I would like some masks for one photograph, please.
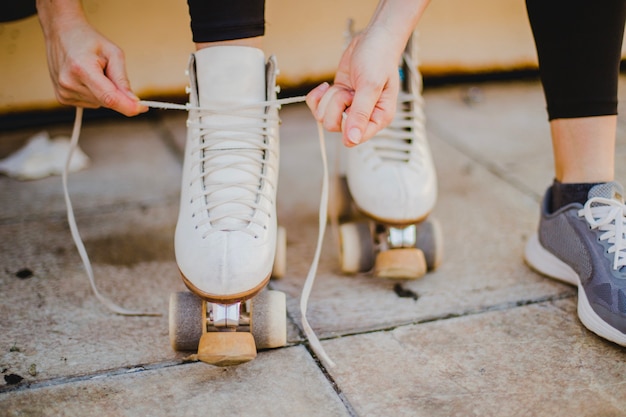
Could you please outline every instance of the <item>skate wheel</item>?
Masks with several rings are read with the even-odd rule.
[[[428,270],[434,270],[439,266],[443,257],[443,237],[440,224],[438,220],[433,218],[425,221],[417,226],[417,234],[416,247],[422,250],[424,254]]]
[[[280,226],[277,228],[276,245],[276,249],[272,273],[272,278],[278,279],[282,278],[286,275],[287,259],[287,236],[286,229]]]
[[[206,319],[203,315],[203,305],[204,301],[191,292],[177,292],[170,295],[169,308],[169,330],[170,342],[173,349],[177,351],[181,351],[196,350],[203,332],[203,328]]]
[[[373,238],[369,227],[367,223],[346,223],[339,226],[340,254],[341,271],[350,274],[369,271],[373,267],[374,253]]]
[[[345,175],[341,176],[334,176],[331,181],[331,189],[328,210],[329,216],[332,216],[340,220],[344,220],[349,218],[352,212],[352,200]]]
[[[218,366],[229,366],[236,365],[250,361],[256,357],[256,348],[254,338],[250,333],[244,332],[235,332],[224,331],[220,332],[208,332],[202,335],[199,343],[197,358],[206,363]]]
[[[270,290],[264,290],[257,295],[252,301],[251,332],[256,343],[257,349],[264,349],[275,348],[285,346],[287,341],[286,320],[286,297],[283,292]]]
[[[374,269],[374,275],[381,278],[402,279],[416,279],[425,275],[427,271],[426,261],[422,251],[415,248],[399,248],[380,252],[376,257]]]

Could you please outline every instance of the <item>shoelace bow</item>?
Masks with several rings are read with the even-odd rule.
[[[586,202],[583,209],[579,210],[578,214],[586,219],[591,228],[596,229],[603,233],[599,236],[599,240],[606,241],[610,244],[608,252],[614,254],[613,263],[613,269],[618,270],[626,265],[626,205],[618,200],[599,197],[593,197]]]
[[[320,200],[318,238],[315,253],[303,287],[300,299],[301,320],[304,332],[314,353],[329,367],[335,367],[334,363],[326,353],[319,340],[306,318],[308,303],[317,272],[328,215],[329,178],[327,156],[323,127],[318,122],[318,134],[323,166],[323,179]],[[62,180],[67,212],[68,221],[72,237],[79,253],[92,289],[97,299],[110,310],[117,314],[129,316],[160,316],[160,313],[129,310],[118,305],[101,294],[96,285],[92,266],[78,230],[70,198],[67,180],[72,156],[77,147],[81,129],[83,109],[77,106],[75,120],[72,132],[70,148],[62,176]],[[214,110],[195,106],[161,102],[147,101],[141,101],[141,104],[154,108],[174,110],[209,112],[214,112]],[[229,110],[234,111],[259,106],[274,106],[278,107],[282,105],[303,102],[305,96],[274,100],[270,100],[252,105],[238,107]],[[258,132],[265,134],[264,126]],[[255,129],[259,129],[259,125],[255,123]],[[213,129],[209,125],[204,129]]]

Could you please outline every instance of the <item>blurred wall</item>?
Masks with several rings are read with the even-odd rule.
[[[421,70],[427,75],[529,68],[537,65],[523,0],[433,0],[419,26]],[[125,50],[131,84],[141,98],[158,95],[183,94],[187,82],[184,73],[189,53],[193,50],[186,1],[179,0],[83,0],[90,22]],[[343,47],[348,18],[354,19],[357,30],[365,26],[378,0],[266,0],[266,51],[277,56],[281,72],[279,82],[286,87],[331,78]],[[0,24],[0,115],[16,111],[53,108],[57,106],[48,76],[43,38],[36,16],[16,22]]]

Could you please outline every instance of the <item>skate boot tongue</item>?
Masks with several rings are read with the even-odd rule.
[[[618,201],[624,204],[624,197],[623,199],[624,191],[622,185],[617,182],[613,181],[594,186],[589,192],[588,197],[590,199],[595,197],[609,199]]]
[[[215,106],[234,106],[258,102],[265,100],[265,60],[263,52],[257,48],[232,46],[217,46],[203,49],[195,53],[196,67],[200,106],[207,106],[211,108]]]
[[[263,102],[266,98],[265,59],[262,51],[254,48],[244,47],[212,47],[198,51],[195,55],[199,103],[201,107],[213,110],[207,113],[201,113],[200,121],[203,126],[200,140],[203,177],[207,206],[211,212],[212,226],[222,230],[239,230],[246,227],[254,213],[264,168],[265,140],[262,127],[265,110],[263,106],[256,106],[240,109],[251,104]]]

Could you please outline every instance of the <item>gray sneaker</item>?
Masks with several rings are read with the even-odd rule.
[[[623,200],[623,188],[619,183],[612,182],[593,186],[588,195],[588,200],[584,206],[578,203],[570,204],[552,213],[548,212],[551,199],[551,187],[547,191],[542,204],[539,231],[526,243],[525,258],[530,267],[543,274],[578,287],[578,314],[581,321],[587,328],[601,337],[626,347],[626,206]]]

